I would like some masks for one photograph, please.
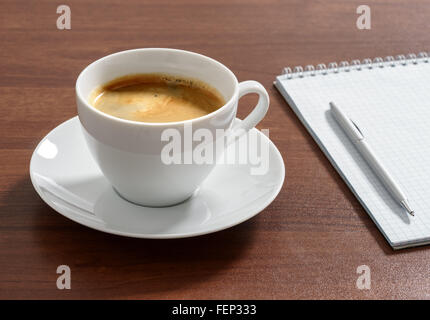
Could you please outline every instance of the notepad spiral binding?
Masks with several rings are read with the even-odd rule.
[[[406,55],[388,56],[384,58],[377,57],[372,60],[368,58],[361,61],[359,60],[352,60],[351,62],[345,61],[341,61],[339,64],[335,62],[331,62],[327,66],[323,63],[319,64],[315,67],[314,65],[308,65],[303,68],[303,66],[297,66],[293,68],[287,67],[283,69],[282,79],[291,79],[296,77],[301,78],[309,75],[314,76],[318,74],[326,75],[329,73],[348,72],[355,69],[359,71],[365,68],[371,69],[376,68],[382,68],[387,65],[394,67],[397,65],[417,64],[421,61],[428,64],[430,59],[427,52],[420,52],[419,55],[412,53]]]

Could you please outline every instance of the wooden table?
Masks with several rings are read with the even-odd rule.
[[[427,28],[430,6],[428,1],[408,0],[366,1],[372,10],[372,30],[358,30],[356,9],[363,1],[334,1],[222,0],[208,2],[199,0],[109,1],[64,1],[72,10],[72,30],[56,30],[57,2],[1,0],[0,9],[0,298],[46,298],[195,299],[384,298],[430,298],[429,246],[394,252],[366,213],[272,84],[283,67],[388,55],[429,50],[430,38]],[[31,154],[40,139],[60,123],[76,115],[74,85],[78,74],[87,64],[109,53],[137,47],[170,47],[195,51],[215,58],[233,70],[240,81],[250,79],[260,81],[269,91],[271,102],[270,110],[258,128],[270,128],[270,136],[281,152],[286,166],[285,185],[276,200],[258,216],[240,225],[221,232],[196,238],[163,241],[131,239],[97,232],[66,219],[48,207],[33,190],[28,173]],[[56,267],[63,264],[70,266],[72,273],[72,290],[56,289]],[[356,289],[357,267],[364,264],[371,268],[371,290]],[[241,99],[239,117],[245,116],[257,98],[252,96]]]

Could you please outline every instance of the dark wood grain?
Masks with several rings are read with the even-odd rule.
[[[72,9],[72,30],[62,31],[56,29],[56,2],[1,0],[0,8],[0,298],[84,298],[159,299],[220,298],[227,299],[348,298],[430,298],[430,247],[424,247],[394,252],[272,84],[282,67],[422,51],[430,48],[430,37],[427,27],[430,10],[429,1],[366,1],[372,7],[372,30],[361,31],[356,28],[356,8],[362,1],[335,1],[219,0],[210,2],[197,0],[173,1],[118,1],[65,1]],[[269,91],[271,104],[268,114],[258,127],[270,129],[270,136],[282,153],[286,166],[285,185],[276,200],[258,216],[234,228],[198,238],[162,241],[129,239],[94,231],[66,219],[48,207],[33,190],[28,173],[31,154],[40,139],[58,124],[76,115],[74,85],[77,75],[87,64],[109,53],[138,47],[171,47],[199,52],[221,61],[235,72],[239,80],[253,79],[261,82]],[[62,264],[70,265],[72,272],[72,290],[56,290],[56,267]],[[372,272],[372,290],[359,291],[356,287],[356,267],[367,264]],[[256,97],[245,97],[240,104],[240,118],[248,113]]]

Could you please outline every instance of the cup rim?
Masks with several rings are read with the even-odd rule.
[[[194,52],[185,50],[169,48],[138,48],[136,49],[132,49],[121,51],[107,55],[94,61],[88,65],[81,71],[76,80],[75,89],[76,94],[81,103],[88,109],[102,117],[104,117],[111,120],[130,125],[159,127],[164,126],[184,125],[193,122],[198,122],[203,121],[214,116],[230,106],[238,95],[238,80],[232,71],[223,64],[216,60],[207,56]],[[114,56],[126,54],[138,51],[161,51],[159,50],[181,53],[191,54],[191,55],[205,59],[217,65],[231,76],[234,81],[235,85],[234,91],[229,100],[225,102],[223,106],[208,114],[200,117],[186,120],[171,122],[145,122],[125,119],[113,116],[97,109],[90,104],[87,100],[83,98],[79,85],[83,77],[90,67]]]

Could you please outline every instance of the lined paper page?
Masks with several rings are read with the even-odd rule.
[[[430,64],[421,60],[416,64],[398,65],[392,67],[386,63],[382,68],[375,66],[371,69],[345,71],[286,79],[281,75],[275,84],[352,190],[393,247],[397,248],[427,243],[430,239]],[[415,217],[411,217],[391,196],[358,152],[331,115],[329,109],[329,101],[335,102],[356,123],[375,152],[406,194],[411,205],[415,212]]]

